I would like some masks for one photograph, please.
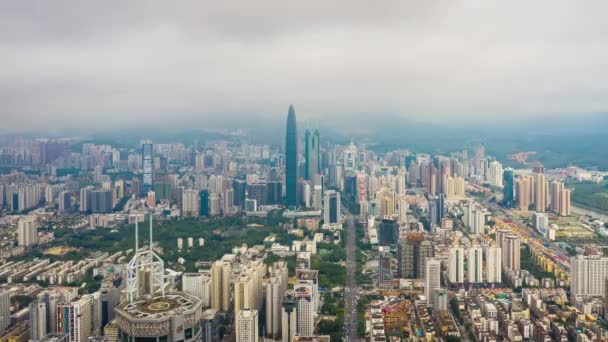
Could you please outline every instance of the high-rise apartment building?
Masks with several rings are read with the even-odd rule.
[[[259,337],[258,328],[258,311],[254,310],[246,309],[247,310],[242,310],[236,313],[235,322],[236,338],[236,342],[258,342]]]
[[[452,247],[449,249],[448,264],[448,278],[451,283],[464,283],[464,249],[461,247]]]
[[[29,304],[30,320],[30,340],[40,340],[44,338],[49,332],[47,328],[47,304],[42,299],[37,299]]]
[[[212,294],[212,309],[219,311],[228,312],[230,309],[230,282],[232,267],[228,261],[222,260],[213,262],[211,269],[211,276],[213,289]]]
[[[502,252],[500,247],[490,246],[485,249],[486,259],[485,257],[486,262],[485,275],[485,281],[489,283],[502,283]]]
[[[187,189],[182,192],[182,216],[187,217],[194,217],[199,216],[200,212],[199,194],[196,190],[192,189]]]
[[[37,224],[35,217],[25,217],[18,221],[17,231],[18,237],[18,242],[19,246],[23,246],[27,247],[38,243]]]
[[[546,180],[545,175],[541,173],[536,173],[534,182],[535,188],[534,195],[535,193],[534,205],[535,203],[535,210],[538,212],[543,212],[547,210],[548,204],[547,200],[548,198],[548,184]]]
[[[608,257],[596,255],[590,256],[578,255],[571,258],[571,278],[572,282],[571,287],[571,292],[573,296],[604,296],[606,291],[605,285],[608,274]]]
[[[514,271],[520,271],[520,247],[521,243],[519,237],[515,235],[506,235],[503,240],[501,248],[503,251],[504,258],[503,259],[503,268]]]
[[[483,253],[481,247],[471,247],[468,249],[467,266],[467,281],[470,283],[479,283],[483,282]]]
[[[209,273],[197,272],[199,273],[184,273],[182,277],[182,291],[190,294],[200,299],[204,308],[210,306],[211,300],[212,286],[211,277]]]
[[[519,210],[523,212],[528,211],[531,203],[531,181],[529,177],[525,177],[517,180],[515,184],[516,188],[517,198],[517,205]]]

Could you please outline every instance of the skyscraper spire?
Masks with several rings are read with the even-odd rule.
[[[297,205],[297,177],[298,179],[297,170],[298,169],[297,162],[297,140],[298,142],[295,111],[293,105],[289,106],[286,130],[285,161],[286,183],[286,203],[288,208],[295,209]]]

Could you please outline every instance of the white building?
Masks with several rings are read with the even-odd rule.
[[[427,302],[427,307],[431,307],[435,302],[435,290],[440,288],[441,284],[440,278],[441,272],[441,264],[440,260],[434,258],[430,258],[426,260],[425,279],[425,295]]]
[[[483,255],[481,247],[471,247],[468,249],[467,268],[467,279],[469,283],[479,283],[483,282]]]
[[[190,294],[200,299],[201,299],[204,308],[210,306],[211,300],[211,294],[212,290],[211,277],[209,273],[198,272],[200,273],[184,273],[182,277],[182,291]]]
[[[236,315],[235,323],[236,335],[236,342],[258,342],[258,310],[240,310]]]
[[[491,246],[486,248],[486,276],[485,281],[491,283],[502,283],[502,252],[500,247]]]
[[[34,217],[26,217],[19,220],[17,229],[18,237],[18,244],[21,246],[30,246],[38,243],[37,226],[36,221]]]
[[[608,275],[608,257],[598,256],[588,256],[578,255],[571,258],[571,292],[573,296],[605,296],[605,282]]]
[[[489,180],[491,186],[502,188],[503,186],[503,168],[501,163],[497,161],[494,161],[490,163],[490,167],[489,172],[490,170]]]
[[[296,293],[295,303],[296,307],[296,333],[298,336],[305,337],[313,336],[314,332],[314,325],[316,312],[313,293],[313,287],[309,284],[301,283],[297,283],[294,289]]]
[[[187,189],[182,192],[182,216],[187,217],[192,217],[199,216],[200,208],[199,196],[199,192],[193,189]]]
[[[448,264],[448,278],[451,283],[464,283],[464,249],[460,247],[452,247],[449,249]]]

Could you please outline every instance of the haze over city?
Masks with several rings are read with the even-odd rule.
[[[104,128],[166,125],[191,128],[193,124],[224,127],[239,119],[279,120],[287,103],[298,103],[299,119],[312,122],[395,117],[417,121],[491,121],[507,117],[518,120],[540,117],[571,117],[587,113],[605,113],[608,103],[605,61],[608,57],[608,27],[605,23],[606,1],[589,1],[582,4],[565,1],[512,1],[503,3],[468,1],[440,1],[428,2],[394,1],[372,4],[366,1],[294,2],[276,1],[182,2],[178,5],[164,1],[114,1],[95,3],[63,1],[11,1],[0,4],[0,90],[2,131],[78,128]]]

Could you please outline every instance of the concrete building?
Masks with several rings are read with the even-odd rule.
[[[481,247],[471,247],[468,249],[467,266],[467,281],[470,283],[479,283],[483,282],[483,255]]]
[[[236,338],[236,342],[258,342],[259,337],[258,328],[258,310],[253,310],[245,309],[239,311],[236,315],[235,322]]]
[[[25,217],[18,221],[17,231],[18,237],[18,242],[19,246],[23,246],[28,247],[38,243],[37,224],[35,217]]]
[[[427,307],[431,307],[435,301],[435,290],[441,288],[441,281],[440,277],[441,273],[441,262],[437,259],[431,258],[427,260],[426,264],[425,289],[425,295],[427,302]]]
[[[460,247],[452,247],[449,249],[448,264],[448,278],[451,283],[464,283],[464,249]]]

